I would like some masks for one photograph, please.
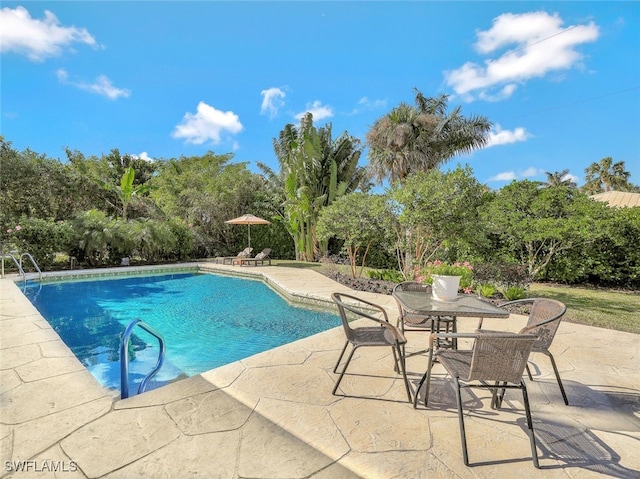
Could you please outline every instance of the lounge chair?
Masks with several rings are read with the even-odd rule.
[[[248,258],[253,250],[251,247],[247,247],[242,251],[235,256],[219,257],[215,258],[216,263],[221,264],[227,264],[232,265],[234,260],[242,258]]]
[[[265,248],[253,258],[248,258],[238,257],[232,260],[232,265],[238,265],[242,266],[244,264],[256,266],[259,264],[264,265],[266,261],[271,266],[271,258],[269,257],[271,250],[270,248]]]

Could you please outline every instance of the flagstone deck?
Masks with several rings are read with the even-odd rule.
[[[639,478],[640,474],[640,336],[563,322],[552,347],[571,405],[563,403],[547,357],[533,354],[534,382],[527,380],[542,471],[533,468],[521,401],[516,391],[509,391],[500,411],[491,410],[487,391],[466,390],[464,399],[471,468],[463,465],[453,389],[441,369],[436,369],[429,409],[415,409],[407,402],[402,381],[393,373],[391,352],[370,347],[358,351],[340,388],[341,397],[330,394],[336,377],[331,371],[345,339],[341,329],[330,330],[125,400],[99,385],[24,296],[13,279],[1,279],[0,288],[0,477],[23,478],[261,478],[487,478],[506,477],[585,478],[598,477]],[[350,290],[313,271],[272,266],[246,267],[202,264],[205,269],[263,276],[268,283],[293,299],[304,297],[320,304],[330,304],[330,293]],[[485,328],[519,330],[525,318],[513,315],[507,320],[485,320]],[[426,357],[419,355],[408,358],[408,370],[414,388],[425,369]],[[390,296],[356,292],[360,296],[384,305],[395,320],[397,307]],[[409,333],[409,350],[423,350],[427,335]],[[474,320],[460,319],[460,330],[475,328]]]

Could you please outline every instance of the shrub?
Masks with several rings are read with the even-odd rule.
[[[79,262],[86,262],[91,266],[96,266],[108,263],[110,250],[113,244],[114,235],[116,232],[116,227],[115,222],[108,217],[104,212],[97,210],[91,210],[80,214],[72,221],[73,233],[70,249],[70,256],[75,256]],[[117,242],[122,241],[124,232],[118,229],[117,234]]]
[[[510,301],[515,300],[522,299],[526,298],[526,291],[524,287],[511,286],[503,290],[503,294],[506,300]]]
[[[452,264],[445,263],[441,261],[437,260],[436,261],[427,263],[426,267],[423,268],[416,272],[415,276],[417,281],[427,284],[432,284],[432,275],[455,276],[461,276],[459,288],[463,289],[470,288],[474,278],[473,266],[469,263],[465,261],[464,263],[456,262]]]
[[[61,221],[57,222],[35,218],[22,217],[17,225],[12,228],[3,228],[3,242],[11,245],[5,252],[12,251],[18,260],[23,252],[31,254],[41,270],[49,269],[55,262],[56,253],[65,251],[71,235],[71,226]],[[30,265],[26,264],[25,270],[29,271]]]
[[[404,277],[401,272],[396,270],[386,269],[380,270],[369,270],[367,274],[369,278],[377,280],[388,281],[399,283],[404,281]]]
[[[474,289],[479,295],[484,297],[489,298],[493,297],[498,291],[497,287],[491,283],[477,283]]]
[[[504,289],[512,287],[520,287],[525,289],[529,286],[530,282],[526,267],[522,265],[514,263],[486,263],[477,265],[474,270],[474,279],[479,282],[486,283],[491,283],[499,285]]]
[[[169,222],[169,227],[175,238],[175,244],[172,250],[165,252],[167,259],[185,260],[191,257],[193,253],[194,241],[194,236],[191,230],[187,224],[177,219],[174,219]]]

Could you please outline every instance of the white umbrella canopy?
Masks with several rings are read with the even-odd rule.
[[[248,247],[251,247],[250,230],[250,226],[253,224],[270,224],[270,221],[263,219],[251,214],[245,214],[241,216],[230,220],[225,221],[226,224],[246,224],[248,227]]]

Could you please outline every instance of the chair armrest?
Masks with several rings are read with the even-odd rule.
[[[450,338],[461,339],[459,338],[474,339],[480,337],[509,338],[515,338],[527,335],[537,337],[537,335],[525,333],[526,334],[501,331],[487,330],[476,330],[476,333],[459,333],[435,332],[430,334],[429,341],[429,348],[433,350],[433,345],[436,338],[441,339]]]
[[[362,307],[359,307],[358,304],[350,304],[342,300],[340,302],[344,308],[357,315],[358,316],[362,316],[382,324],[386,323],[390,324],[386,310],[379,305],[358,297],[349,294],[339,293],[339,296],[367,306],[369,308],[381,313],[384,319],[377,318],[370,314],[362,310]]]
[[[517,304],[523,304],[532,303],[534,302],[534,298],[526,298],[524,299],[515,300],[509,301],[504,303],[497,307],[503,308],[505,306],[507,306]]]

